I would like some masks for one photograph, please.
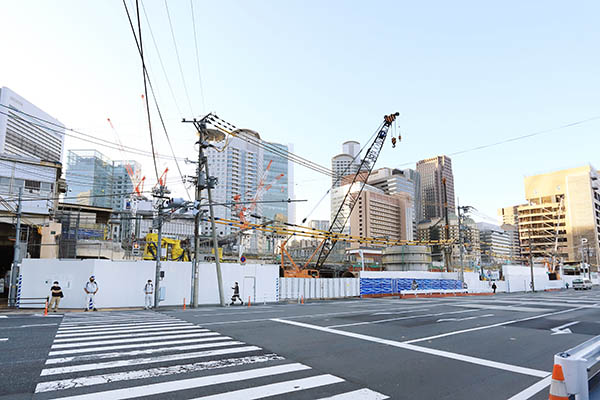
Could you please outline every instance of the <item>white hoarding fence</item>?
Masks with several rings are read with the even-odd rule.
[[[325,299],[351,297],[356,297],[360,296],[360,280],[357,278],[279,278],[279,300],[298,300],[302,298],[307,299]]]

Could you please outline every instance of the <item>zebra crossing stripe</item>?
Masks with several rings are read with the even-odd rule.
[[[263,377],[265,377],[312,369],[309,367],[299,363],[291,363],[282,365],[229,373],[178,380],[131,387],[120,389],[116,389],[65,397],[61,397],[61,400],[117,400],[156,395],[177,391],[208,386],[241,381]]]
[[[188,323],[183,324],[175,324],[158,327],[144,327],[135,329],[133,328],[122,328],[112,329],[104,331],[95,329],[91,331],[86,329],[84,332],[68,333],[57,333],[56,338],[77,337],[96,336],[94,335],[106,334],[119,333],[124,331],[129,333],[130,332],[143,332],[160,331],[198,328],[198,326]]]
[[[125,327],[152,326],[151,325],[158,326],[172,324],[174,321],[166,321],[158,320],[160,321],[148,322],[137,322],[125,324],[106,324],[83,326],[72,326],[64,327],[63,323],[59,328],[59,332],[70,332],[83,331],[91,329],[99,329]]]
[[[192,399],[193,400],[218,400],[241,399],[248,400],[257,399],[299,391],[313,388],[328,385],[344,382],[344,380],[335,376],[327,374],[306,378],[293,380],[244,389],[218,394]]]
[[[128,381],[138,379],[154,378],[158,377],[209,370],[240,366],[278,360],[283,360],[284,358],[275,354],[262,355],[201,362],[190,364],[161,367],[156,368],[90,376],[40,383],[36,386],[35,393],[83,387],[120,381]]]
[[[364,388],[357,390],[328,397],[321,398],[317,400],[382,400],[389,399],[389,396]]]
[[[162,352],[196,350],[206,348],[219,347],[244,344],[243,342],[235,341],[231,341],[229,337],[225,336],[223,337],[214,337],[203,339],[201,341],[206,341],[229,340],[222,342],[213,342],[190,345],[169,347],[141,350],[136,350],[125,352],[117,352],[101,353],[84,355],[68,357],[47,359],[45,365],[62,364],[72,362],[76,362],[97,360],[122,357],[152,354]]]
[[[211,350],[199,352],[168,355],[155,357],[132,359],[107,362],[54,368],[42,370],[41,376],[87,371],[102,369],[106,369],[157,363],[162,362],[178,361],[182,360],[221,355],[255,351],[261,350],[261,348],[256,346],[246,346],[224,349]]]
[[[188,327],[190,328],[179,330],[173,330],[168,332],[164,332],[164,330],[153,332],[124,333],[116,334],[103,335],[87,337],[77,337],[63,338],[55,339],[54,343],[58,343],[79,342],[87,340],[109,339],[131,337],[141,337],[150,336],[149,341],[150,340],[153,339],[151,336],[161,335],[165,333],[172,334],[177,334],[197,332],[207,332],[209,330],[198,327]]]
[[[140,316],[118,317],[111,317],[91,318],[74,322],[70,319],[66,319],[63,324],[70,327],[78,326],[82,326],[101,323],[102,324],[112,323],[117,322],[140,321],[176,321],[176,319],[169,317],[165,317],[153,315],[147,316]]]
[[[140,338],[115,339],[107,340],[98,340],[80,343],[75,343],[53,344],[51,349],[60,349],[78,347],[83,347],[113,344],[145,342],[149,340],[149,338]],[[204,337],[214,335],[218,335],[218,333],[213,332],[209,332],[205,329],[201,329],[199,333],[194,333],[167,335],[153,337],[151,340],[166,340],[184,337],[188,338],[197,337]]]
[[[191,339],[168,341],[164,341],[145,343],[138,343],[99,347],[83,348],[64,350],[50,351],[49,356],[72,354],[78,354],[90,352],[99,352],[113,350],[118,350],[130,348],[152,347],[169,345],[174,344],[179,344],[194,343],[209,340],[217,340],[212,338],[195,338]],[[218,333],[207,333],[204,335],[218,335]]]

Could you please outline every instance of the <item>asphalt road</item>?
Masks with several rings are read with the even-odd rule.
[[[68,313],[64,318],[12,315],[0,319],[0,392],[6,399],[120,399],[137,397],[147,399],[252,399],[256,398],[289,399],[547,399],[549,379],[554,354],[572,347],[600,333],[600,289],[586,292],[565,292],[400,300],[396,298],[353,300],[290,304],[203,308],[194,310],[132,311],[85,313]]]

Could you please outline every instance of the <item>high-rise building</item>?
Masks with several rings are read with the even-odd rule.
[[[324,231],[328,231],[330,226],[330,221],[326,220],[311,220],[309,221],[308,222],[308,226],[313,229]]]
[[[476,224],[479,230],[481,253],[481,260],[483,265],[509,264],[511,260],[511,255],[512,239],[510,233],[506,231],[499,226],[489,223],[481,222]]]
[[[403,223],[408,225],[403,228],[407,233],[407,240],[412,240],[416,232],[415,187],[418,182],[418,174],[412,170],[402,170],[386,168],[382,168],[373,171],[367,182],[370,185],[380,189],[387,195],[391,195],[402,194],[406,200],[407,206],[405,209],[405,214],[402,219]]]
[[[332,187],[338,187],[342,185],[342,177],[355,174],[359,170],[361,161],[358,156],[360,149],[360,143],[355,141],[348,141],[343,143],[342,148],[342,153],[339,154],[333,157],[331,161],[331,168],[333,172],[332,183]]]
[[[54,118],[6,87],[1,87],[0,92],[0,153],[19,156],[53,162],[62,162],[62,158],[64,146],[64,125]]]
[[[591,165],[525,177],[525,194],[528,204],[518,206],[518,225],[522,257],[529,257],[531,253],[534,258],[549,260],[554,254],[567,263],[577,263],[583,259],[590,260],[592,265],[598,265],[600,256],[600,174]]]
[[[265,164],[264,151],[262,147],[252,143],[256,140],[262,140],[257,133],[250,131],[244,131],[236,137],[230,137],[225,141],[218,143],[206,150],[205,154],[208,160],[210,174],[218,179],[218,183],[212,191],[213,202],[222,204],[236,202],[240,202],[239,206],[214,206],[215,217],[238,220],[245,219],[250,222],[259,222],[249,214],[263,216],[264,205],[260,201],[264,198],[257,196],[259,183],[262,178],[274,177],[273,172],[269,172],[268,177],[264,177]],[[216,229],[219,236],[227,235],[238,230],[227,225],[217,224]],[[205,221],[202,225],[202,231],[206,233],[211,231],[210,223]],[[248,209],[240,219],[241,208]],[[276,168],[281,168],[281,163],[277,162]],[[258,246],[257,242],[253,241],[252,246]],[[243,139],[247,136],[248,140]]]
[[[416,170],[420,177],[421,195],[419,211],[420,213],[417,217],[418,221],[430,220],[444,216],[444,192],[442,180],[446,178],[446,190],[449,214],[455,214],[455,204],[454,183],[451,160],[448,156],[442,155],[423,160],[417,162]]]
[[[264,150],[263,167],[266,175],[264,184],[267,189],[262,198],[263,201],[283,201],[280,203],[263,203],[263,216],[269,219],[281,222],[294,222],[290,208],[292,203],[286,203],[285,201],[292,197],[289,190],[293,188],[293,177],[289,172],[289,160],[283,155],[289,151],[288,146],[276,143],[269,143],[269,148],[275,148],[276,150]]]
[[[96,150],[69,150],[67,156],[66,182],[68,187],[68,191],[65,197],[65,203],[72,203],[113,209],[119,211],[123,209],[126,199],[130,197],[134,190],[134,184],[131,179],[129,173],[135,176],[140,174],[141,168],[140,164],[134,160],[124,161],[113,161]]]

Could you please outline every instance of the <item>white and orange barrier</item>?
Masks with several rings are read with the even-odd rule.
[[[589,400],[589,380],[595,376],[600,370],[600,335],[573,348],[555,355],[554,360],[554,365],[549,397],[550,400],[559,400],[568,399],[575,395],[575,400]]]

